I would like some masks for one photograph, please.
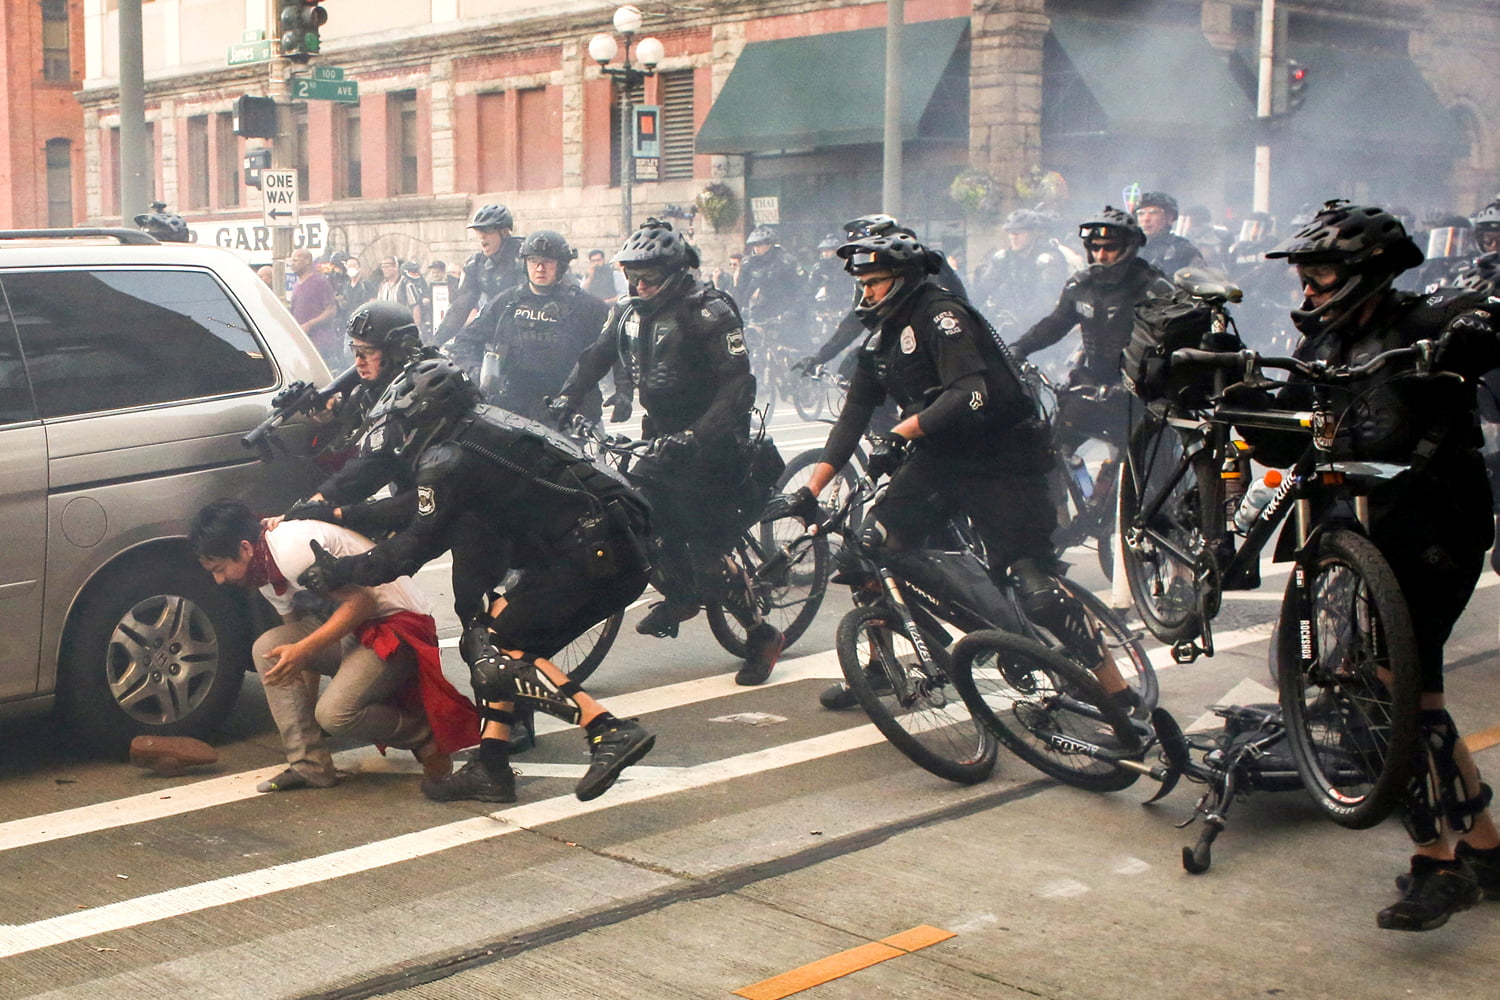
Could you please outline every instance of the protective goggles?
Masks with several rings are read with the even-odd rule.
[[[1103,252],[1116,253],[1123,251],[1125,245],[1121,242],[1116,240],[1089,240],[1084,244],[1089,250],[1095,253]]]
[[[1337,265],[1329,263],[1295,264],[1295,268],[1301,287],[1309,289],[1316,294],[1326,294],[1338,288],[1343,282],[1345,278],[1344,270]]]
[[[353,340],[346,342],[346,347],[353,356],[358,359],[369,359],[382,355],[382,349],[378,347],[365,345],[357,345]]]
[[[657,267],[637,267],[624,264],[623,269],[628,282],[633,285],[644,285],[650,287],[660,287],[671,273],[666,269]]]

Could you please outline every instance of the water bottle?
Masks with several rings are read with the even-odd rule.
[[[1080,490],[1081,494],[1085,500],[1093,498],[1094,485],[1086,464],[1082,458],[1075,454],[1069,454],[1066,459],[1068,467]]]
[[[1267,471],[1264,476],[1249,487],[1234,516],[1235,527],[1242,533],[1247,533],[1279,489],[1283,481],[1283,476],[1280,471],[1273,469]]]

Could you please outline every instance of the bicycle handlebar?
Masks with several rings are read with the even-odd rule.
[[[1430,340],[1420,340],[1410,346],[1388,350],[1361,364],[1353,366],[1338,366],[1319,361],[1305,361],[1291,357],[1265,356],[1249,349],[1233,352],[1218,352],[1184,348],[1173,351],[1170,358],[1172,364],[1186,363],[1218,368],[1241,368],[1249,378],[1261,369],[1268,368],[1299,374],[1313,382],[1333,383],[1359,379],[1375,373],[1394,363],[1416,359],[1418,374],[1429,374],[1436,343]]]

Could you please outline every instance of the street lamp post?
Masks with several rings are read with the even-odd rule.
[[[622,238],[627,237],[633,229],[632,214],[632,125],[633,89],[648,76],[654,75],[656,66],[664,56],[664,47],[658,39],[646,36],[637,43],[637,54],[641,67],[631,66],[631,45],[633,36],[639,32],[643,19],[641,11],[633,5],[625,5],[616,9],[613,19],[614,30],[624,37],[623,65],[612,69],[608,65],[619,53],[620,47],[612,36],[604,32],[595,36],[588,43],[588,55],[599,64],[602,73],[619,81],[621,87],[620,112],[620,165]]]

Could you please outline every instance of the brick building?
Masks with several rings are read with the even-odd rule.
[[[0,105],[0,228],[33,228],[49,226],[71,226],[84,219],[84,123],[75,94],[83,79],[84,28],[82,0],[3,0],[0,27],[0,69],[7,89]]]
[[[1074,212],[1115,200],[1126,183],[1166,189],[1223,217],[1248,210],[1255,141],[1253,70],[1259,0],[907,0],[904,217],[947,247],[995,245],[997,213],[1024,201],[1015,184],[1036,167],[1066,178]],[[520,231],[556,227],[581,247],[610,246],[620,240],[619,132],[615,84],[587,57],[587,39],[608,27],[614,5],[590,0],[540,7],[526,0],[436,0],[418,7],[392,0],[329,0],[321,63],[339,66],[360,85],[358,104],[309,101],[295,105],[303,213],[317,220],[313,244],[456,261],[472,249],[462,225],[475,206],[501,201],[514,209]],[[643,3],[646,33],[664,42],[666,56],[635,98],[662,107],[663,152],[655,177],[634,183],[634,217],[688,212],[707,183],[728,184],[747,209],[719,233],[700,216],[692,224],[710,262],[721,258],[754,222],[752,199],[774,198],[786,242],[806,247],[840,219],[879,208],[885,4],[860,0],[712,0],[689,6]],[[1500,188],[1500,8],[1490,0],[1283,0],[1291,51],[1310,71],[1307,101],[1265,136],[1273,147],[1273,208],[1284,217],[1302,203],[1335,194],[1470,212]],[[264,0],[154,0],[145,6],[147,113],[155,193],[188,218],[203,238],[243,242],[259,211],[259,194],[241,182],[240,161],[248,142],[232,134],[231,108],[240,93],[267,94],[274,63],[226,67],[226,48],[266,22]],[[113,3],[87,0],[88,71],[82,95],[87,157],[87,217],[117,222],[118,101]],[[964,170],[988,182],[995,193],[969,212],[949,197],[950,183]]]

